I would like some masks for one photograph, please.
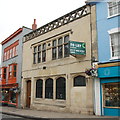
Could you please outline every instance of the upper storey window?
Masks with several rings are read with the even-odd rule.
[[[67,36],[64,36],[52,41],[53,42],[52,46],[53,44],[52,49],[52,58],[53,60],[58,58],[59,59],[63,58],[64,57],[69,57],[69,35],[65,35]]]
[[[5,61],[18,55],[18,47],[19,41],[17,41],[15,42],[6,48],[4,50],[3,61]]]
[[[3,83],[1,84],[6,84],[6,79],[7,71],[7,67],[3,67],[1,68],[0,69],[0,84]]]
[[[46,60],[46,44],[45,42],[42,46],[42,62],[45,62]]]
[[[120,56],[120,48],[119,50],[120,46],[120,41],[119,40],[120,36],[120,32],[116,32],[118,33],[114,33],[110,34],[111,42],[111,58],[114,59],[118,59]]]
[[[34,64],[42,62],[45,62],[46,60],[46,43],[44,43],[40,45],[34,47],[33,54],[33,62]]]
[[[49,42],[49,46],[47,42],[45,43],[40,44],[33,47],[33,64],[41,63],[42,62],[46,62],[46,58],[49,57],[51,57],[52,60],[60,59],[62,58],[69,57],[69,35],[66,35],[62,36],[58,38],[56,38],[50,41],[52,43],[50,44]],[[47,54],[46,54],[48,51],[49,49],[50,53],[47,57]],[[50,46],[51,44],[51,48]]]
[[[109,13],[109,17],[114,16],[120,14],[120,1],[116,1],[112,2],[113,1],[109,2],[108,3],[108,7]]]

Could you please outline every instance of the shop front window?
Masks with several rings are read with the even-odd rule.
[[[10,101],[9,99],[10,103],[16,103],[16,93],[13,91],[11,91],[10,94]]]
[[[120,107],[120,93],[119,95],[120,91],[120,86],[119,88],[120,84],[120,83],[106,83],[108,84],[104,84],[103,87],[103,96],[104,94],[103,99],[104,103],[104,107],[114,107],[112,108],[116,107]]]
[[[2,92],[2,101],[8,101],[9,99],[9,90],[7,89],[3,89]]]

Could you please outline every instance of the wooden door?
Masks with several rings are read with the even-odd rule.
[[[30,108],[31,98],[31,81],[29,81],[31,80],[27,81],[27,86],[26,99],[26,107]]]

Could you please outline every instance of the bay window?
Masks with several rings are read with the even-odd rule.
[[[14,63],[14,64],[9,65],[9,69],[8,74],[9,72],[8,77],[8,82],[9,84],[16,83],[17,69],[17,64]]]

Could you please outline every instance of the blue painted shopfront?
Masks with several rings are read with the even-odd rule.
[[[120,66],[116,66],[112,67],[103,67],[98,69],[98,75],[100,79],[100,86],[101,90],[99,91],[101,91],[100,95],[101,93],[101,111],[102,115],[111,116],[120,116]],[[115,104],[112,104],[110,106],[110,102],[108,106],[108,102],[107,104],[105,103],[109,101],[107,100],[103,100],[106,99],[106,96],[103,94],[107,94],[104,92],[106,88],[104,87],[105,85],[108,86],[114,86],[111,88],[110,89],[114,88],[115,90],[115,85],[117,85],[117,87],[116,88],[118,93],[113,93],[114,94],[115,94],[113,98],[114,102],[113,103]],[[117,98],[116,96],[117,100],[115,102],[115,95],[118,94]],[[109,95],[107,95],[107,98],[108,98]],[[111,91],[110,96],[112,93],[112,92]]]

